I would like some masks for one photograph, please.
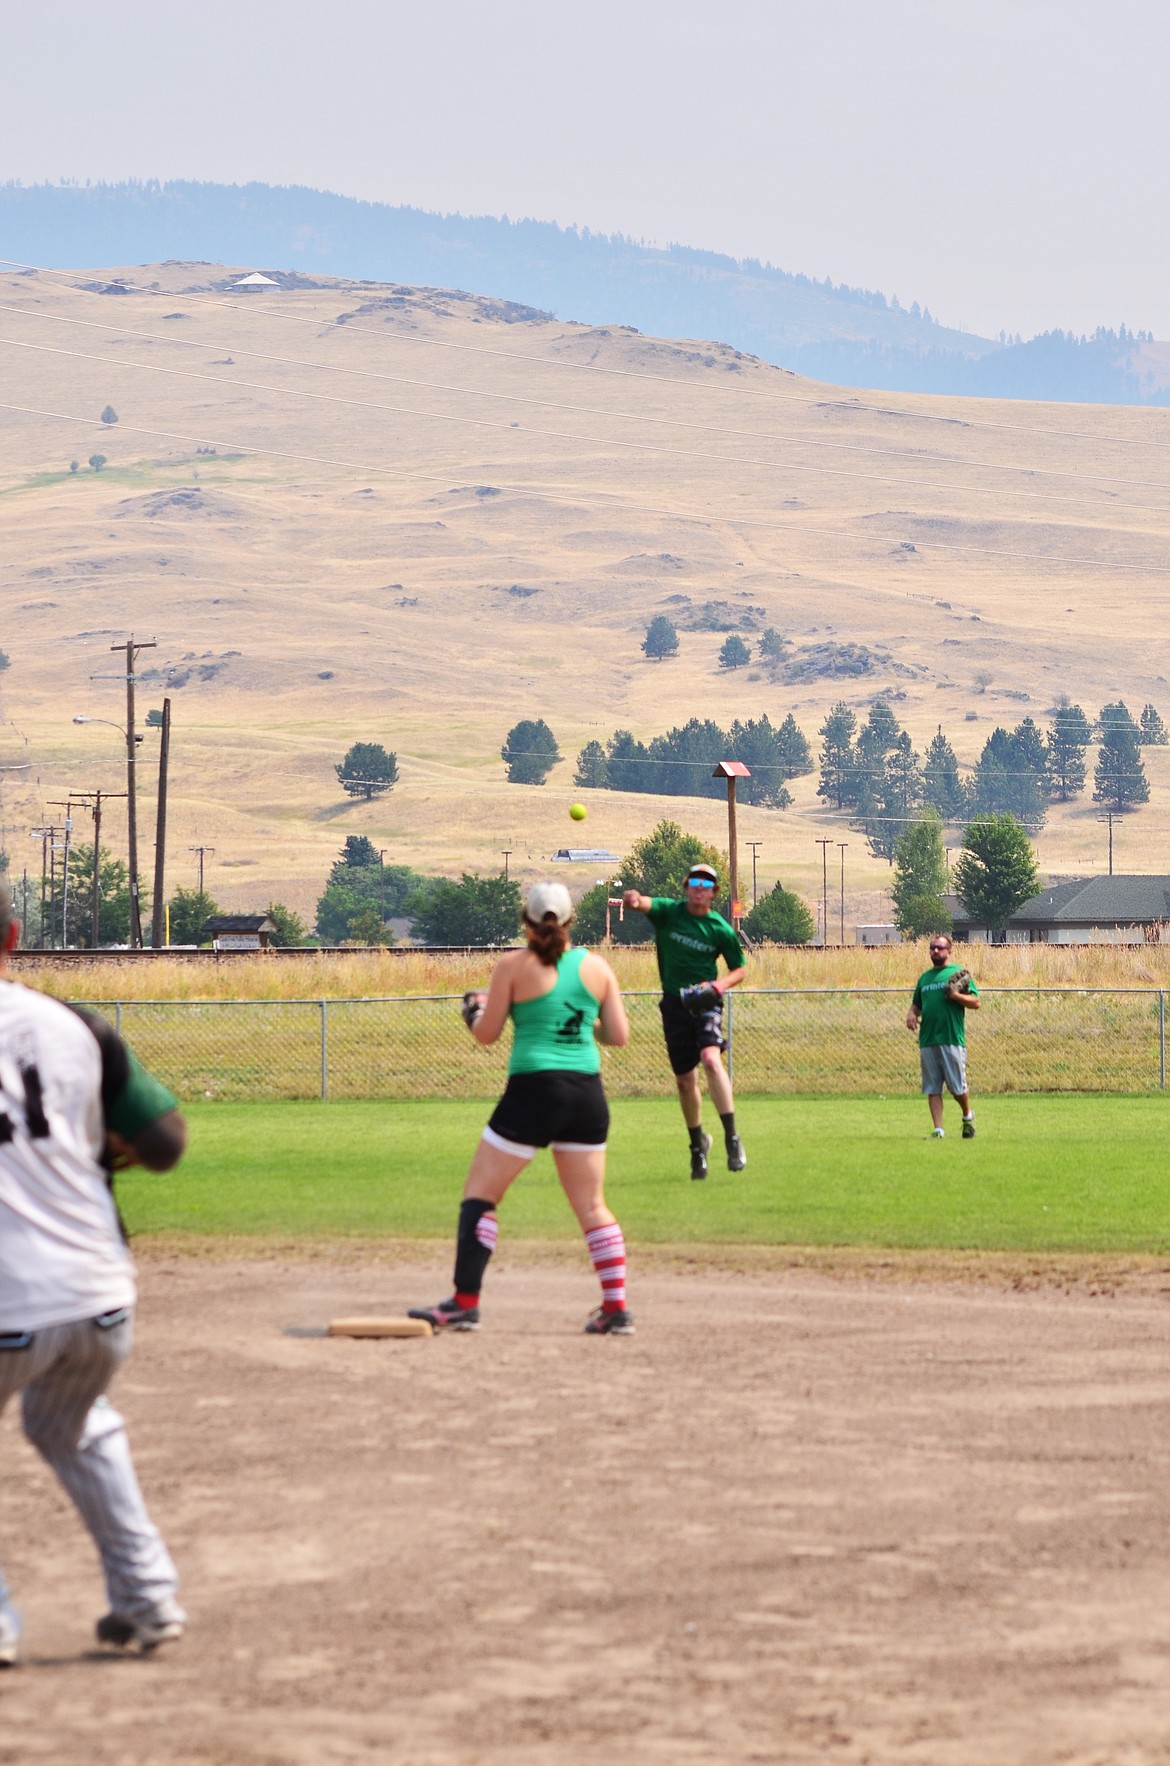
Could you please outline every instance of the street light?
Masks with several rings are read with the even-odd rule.
[[[125,727],[113,721],[76,713],[72,720],[75,725],[97,724],[115,728],[125,740],[127,752],[127,790],[128,812],[129,886],[131,913],[130,940],[132,948],[142,949],[142,939],[138,871],[135,747],[145,738],[137,733],[131,735]]]

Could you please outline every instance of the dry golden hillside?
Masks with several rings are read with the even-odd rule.
[[[15,871],[39,858],[26,834],[70,788],[122,788],[118,733],[70,721],[78,711],[120,722],[124,703],[108,647],[132,632],[158,641],[142,658],[141,713],[172,696],[171,884],[195,880],[190,845],[211,845],[207,884],[226,907],[260,908],[274,895],[307,913],[345,833],[365,832],[390,860],[433,869],[494,868],[504,847],[524,873],[572,837],[621,851],[664,811],[723,844],[719,804],[595,792],[581,832],[566,819],[576,749],[623,726],[645,738],[689,717],[795,716],[811,740],[829,704],[889,694],[920,749],[940,723],[969,764],[996,723],[1043,715],[1062,691],[1093,712],[1111,697],[1170,710],[1163,582],[1170,511],[1170,414],[1150,409],[1052,406],[842,393],[705,343],[687,345],[557,322],[460,294],[330,281],[238,296],[218,266],[174,264],[137,270],[0,275],[4,445],[2,471],[2,764],[2,820]],[[813,776],[796,782],[793,810],[744,812],[741,837],[759,840],[760,885],[780,876],[812,898],[820,891],[819,834],[847,842],[847,920],[882,917],[887,867],[816,800]],[[716,667],[722,634],[683,629],[717,599],[806,646],[860,643],[878,654],[867,676],[792,680]],[[1170,750],[1146,750],[1152,801],[1116,831],[1117,868],[1170,870]],[[1054,873],[1104,869],[1104,832],[1089,797],[1051,815],[1038,850]],[[567,758],[544,788],[508,786],[498,752],[505,730],[522,715],[548,719]],[[332,768],[355,739],[378,740],[398,752],[401,782],[390,798],[366,807],[341,796]],[[648,664],[638,648],[653,613],[667,611],[683,631],[679,658]],[[125,838],[113,804],[106,830],[115,848]],[[147,786],[156,749],[149,733],[142,749]]]

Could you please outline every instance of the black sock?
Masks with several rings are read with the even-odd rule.
[[[725,1136],[725,1142],[729,1143],[736,1133],[734,1110],[724,1114],[721,1113],[721,1120],[723,1124]]]
[[[478,1296],[490,1257],[495,1246],[498,1229],[494,1203],[479,1199],[465,1199],[461,1204],[458,1229],[454,1281],[457,1294]]]
[[[691,1148],[695,1150],[701,1150],[703,1146],[704,1133],[701,1124],[688,1128]]]

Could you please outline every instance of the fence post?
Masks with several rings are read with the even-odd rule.
[[[1165,1002],[1165,990],[1159,990],[1159,1045],[1160,1067],[1160,1087],[1161,1091],[1166,1091],[1166,1025]]]
[[[117,1034],[121,1035],[122,1009],[122,1003],[119,1001],[115,1003],[115,1029]]]
[[[727,1046],[726,1050],[727,1058],[727,1069],[729,1081],[733,1081],[733,993],[729,990],[725,996],[727,1005]]]
[[[323,1102],[327,1099],[328,1091],[328,1047],[327,1024],[327,1002],[324,998],[319,1001],[320,1013],[320,1097]]]

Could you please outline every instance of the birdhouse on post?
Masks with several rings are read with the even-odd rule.
[[[744,763],[732,760],[719,762],[713,770],[712,778],[725,778],[727,785],[729,858],[730,871],[729,884],[731,901],[730,906],[730,916],[733,924],[738,931],[742,913],[742,906],[739,898],[737,833],[736,822],[736,779],[751,777],[750,770]]]

